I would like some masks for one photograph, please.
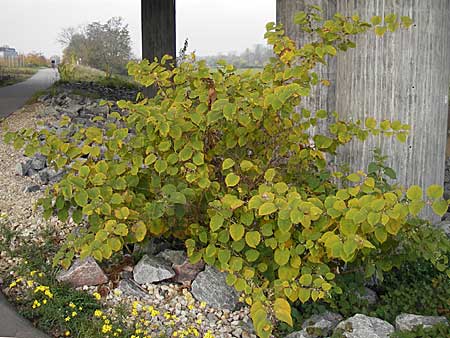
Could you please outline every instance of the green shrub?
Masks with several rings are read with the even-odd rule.
[[[217,70],[211,71],[204,62],[186,61],[175,67],[167,55],[159,62],[129,63],[129,72],[141,85],[159,87],[156,97],[135,103],[119,101],[119,106],[130,113],[124,117],[116,113],[110,115],[126,125],[110,123],[105,131],[95,127],[81,128],[71,139],[45,131],[37,132],[30,130],[6,134],[6,140],[30,154],[39,151],[58,169],[65,168],[68,173],[41,202],[46,216],[56,213],[62,221],[71,216],[76,222],[87,224],[78,238],[71,234],[54,259],[67,268],[76,254],[85,257],[92,254],[97,260],[107,259],[126,244],[140,242],[151,236],[175,237],[184,240],[192,263],[200,260],[228,272],[227,282],[245,295],[242,299],[251,306],[251,315],[258,336],[269,337],[275,318],[292,325],[290,302],[319,300],[341,291],[334,281],[346,263],[365,268],[368,275],[379,275],[393,267],[392,257],[402,238],[421,238],[411,216],[416,216],[425,205],[421,188],[414,186],[405,191],[397,187],[380,189],[380,180],[361,172],[345,175],[327,170],[327,156],[335,154],[338,147],[356,138],[364,141],[370,134],[384,134],[405,141],[409,127],[398,121],[376,121],[370,117],[363,121],[342,121],[336,113],[327,135],[310,136],[310,129],[329,114],[324,111],[311,112],[305,109],[298,113],[294,110],[310,92],[312,86],[327,84],[312,71],[316,65],[355,45],[351,40],[352,36],[374,29],[376,34],[383,35],[386,29],[394,30],[401,24],[395,15],[387,16],[383,27],[379,17],[372,18],[372,23],[362,22],[357,15],[348,18],[338,14],[326,22],[316,11],[312,13],[297,13],[295,20],[305,32],[316,36],[316,42],[298,48],[279,25],[268,23],[266,37],[276,56],[262,71],[237,73],[233,66],[222,63]],[[431,186],[426,192],[434,211],[442,216],[449,205],[442,197],[443,187]],[[444,253],[448,245],[430,252],[412,251],[433,262],[439,270],[446,270],[448,261]],[[410,19],[402,17],[401,25],[410,26]],[[103,159],[100,155],[100,147],[106,148]]]
[[[396,332],[391,335],[391,338],[439,338],[450,337],[450,326],[443,324],[439,324],[431,328],[427,328],[419,327],[412,331],[408,332]]]

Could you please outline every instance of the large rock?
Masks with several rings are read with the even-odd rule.
[[[396,317],[395,322],[395,326],[396,330],[403,331],[410,331],[419,326],[423,326],[424,328],[428,328],[440,323],[444,323],[448,324],[446,317],[442,316],[426,316],[411,314],[401,314]]]
[[[355,294],[358,299],[367,301],[368,305],[373,305],[377,303],[378,301],[378,296],[376,292],[371,289],[367,287],[365,287],[361,290],[363,291],[356,290]]]
[[[176,265],[175,264],[172,266],[174,271],[175,271],[176,275],[174,278],[174,281],[180,283],[184,284],[187,283],[191,283],[197,277],[200,272],[204,269],[205,265],[203,261],[200,261],[195,264],[191,264],[187,258],[182,264]]]
[[[155,257],[144,255],[134,268],[133,271],[133,277],[136,282],[140,284],[159,282],[165,280],[169,279],[175,276],[175,273],[171,267],[171,263],[159,257]]]
[[[150,295],[134,281],[129,279],[121,279],[119,283],[118,288],[123,294],[141,299],[149,299]]]
[[[440,222],[436,224],[435,225],[436,228],[441,229],[450,239],[450,219],[447,219],[447,220]]]
[[[181,250],[175,250],[167,249],[157,254],[156,257],[159,257],[169,262],[173,265],[179,265],[184,263],[187,257],[185,252]]]
[[[201,261],[195,264],[190,263],[185,252],[181,250],[176,250],[166,249],[155,256],[164,259],[172,264],[171,266],[175,273],[173,280],[178,283],[187,284],[191,283],[204,268],[205,264]]]
[[[38,154],[34,156],[31,161],[31,169],[37,170],[41,170],[46,167],[46,163],[47,161],[45,156]]]
[[[226,276],[227,274],[207,265],[204,271],[200,272],[192,284],[191,292],[194,297],[199,301],[207,303],[210,306],[216,308],[233,310],[238,306],[239,295],[234,288],[231,287],[226,284]]]
[[[103,284],[107,282],[108,280],[107,276],[105,275],[103,271],[97,263],[91,256],[83,260],[76,259],[71,267],[66,271],[61,271],[57,276],[57,280],[61,282],[65,282],[75,287],[84,286],[91,286]]]
[[[302,328],[306,333],[312,337],[325,337],[331,335],[336,326],[344,319],[340,314],[327,311],[321,314],[314,315],[308,319],[302,324]]]
[[[299,331],[293,332],[286,336],[285,338],[313,338],[304,330]]]
[[[20,163],[19,162],[16,166],[16,173],[20,176],[26,176],[28,172],[28,171],[31,167],[31,163],[32,161],[33,160],[29,159],[24,162]]]
[[[394,331],[394,327],[389,323],[378,318],[373,317],[369,317],[365,315],[361,314],[357,314],[352,317],[344,321],[340,322],[334,330],[334,334],[337,336],[341,335],[342,337],[349,338],[389,338]]]

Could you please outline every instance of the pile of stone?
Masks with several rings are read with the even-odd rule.
[[[248,308],[239,302],[239,294],[231,287],[226,284],[225,279],[226,274],[202,263],[190,264],[184,251],[166,249],[156,254],[145,254],[134,267],[125,268],[120,281],[117,285],[118,292],[112,292],[107,298],[117,304],[137,299],[144,304],[164,307],[165,309],[174,311],[185,320],[192,320],[206,313],[205,329],[212,330],[216,337],[255,337],[248,312]],[[396,317],[394,325],[379,318],[358,314],[346,319],[337,313],[326,312],[321,314],[315,315],[304,321],[301,330],[290,334],[285,338],[315,338],[319,337],[372,338],[387,338],[396,331],[410,331],[420,326],[428,328],[441,323],[448,325],[447,318],[440,316],[425,316],[413,314],[401,314]],[[78,287],[85,285],[97,285],[106,283],[108,279],[102,270],[91,257],[83,261],[77,260],[69,270],[59,274],[57,278]],[[191,311],[184,310],[181,304],[186,305],[184,300],[178,297],[180,289],[190,288],[189,294],[198,302],[206,303],[208,307],[202,311],[199,306]],[[366,298],[370,303],[377,302],[376,292],[366,288],[365,293],[356,296]]]
[[[67,92],[82,93],[86,96],[100,97],[109,101],[128,100],[132,101],[135,100],[138,93],[138,88],[132,86],[124,87],[108,87],[96,82],[69,82],[65,83],[61,83],[57,86],[60,91]]]
[[[52,133],[59,135],[63,135],[71,139],[74,134],[81,128],[85,128],[94,126],[104,130],[109,122],[118,124],[122,127],[124,123],[118,121],[114,118],[108,117],[111,111],[119,112],[121,115],[127,112],[121,111],[113,101],[110,105],[101,105],[101,100],[78,95],[74,95],[64,91],[59,90],[59,93],[55,95],[44,95],[37,100],[46,106],[43,112],[37,117],[44,121],[44,125],[39,127],[40,130],[45,129]],[[40,154],[36,154],[33,158],[28,158],[17,164],[16,169],[17,174],[21,176],[29,176],[35,178],[35,183],[25,188],[25,192],[33,192],[42,189],[45,185],[57,183],[63,177],[63,171],[55,171],[47,161],[46,157]],[[69,125],[60,127],[59,122],[62,116],[68,116],[71,121]]]
[[[145,254],[134,267],[124,266],[120,274],[120,280],[115,283],[110,282],[107,276],[93,258],[89,257],[82,261],[77,259],[67,271],[61,271],[57,277],[59,281],[68,283],[74,287],[101,286],[94,289],[87,290],[97,290],[106,284],[109,291],[104,301],[113,308],[117,304],[131,303],[136,300],[144,306],[152,306],[174,314],[183,322],[196,322],[202,317],[202,331],[212,331],[215,337],[241,337],[256,338],[251,323],[247,308],[239,301],[239,294],[231,287],[226,284],[226,274],[201,262],[194,264],[190,263],[184,251],[178,250],[166,249],[156,254]],[[189,307],[186,298],[187,293],[197,304]],[[166,327],[162,321],[160,327]],[[170,335],[170,331],[163,333]]]
[[[424,328],[429,328],[438,324],[444,324],[448,325],[447,319],[442,316],[426,316],[411,314],[401,314],[396,317],[395,322],[395,326],[385,321],[375,317],[371,317],[361,314],[357,314],[345,320],[339,314],[328,312],[318,315],[313,315],[310,319],[306,320],[302,326],[302,330],[290,334],[285,338],[305,338],[328,337],[333,335],[333,337],[358,338],[389,338],[395,331],[400,331],[404,332],[413,330],[420,326]]]

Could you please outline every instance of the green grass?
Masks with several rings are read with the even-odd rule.
[[[7,86],[24,81],[32,76],[37,72],[39,68],[25,67],[19,67],[15,68],[11,67],[0,66],[0,87]]]
[[[107,77],[105,72],[100,70],[85,66],[80,65],[76,65],[70,75],[70,78],[62,78],[62,82],[94,82],[105,87],[114,88],[138,88],[137,84],[131,77],[122,75],[114,74],[110,77]]]

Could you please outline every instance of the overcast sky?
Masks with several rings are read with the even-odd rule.
[[[95,21],[106,22],[110,17],[121,16],[128,23],[133,45],[133,51],[136,55],[141,56],[140,7],[140,0],[0,0],[0,46],[7,44],[24,53],[35,51],[40,52],[49,57],[53,55],[61,55],[61,47],[56,41],[57,36],[61,29],[66,27],[83,25]],[[189,51],[195,50],[198,55],[209,55],[222,52],[241,51],[258,43],[263,43],[264,26],[267,22],[275,20],[275,0],[177,0],[177,41],[178,49],[182,46],[185,38],[189,38]]]

